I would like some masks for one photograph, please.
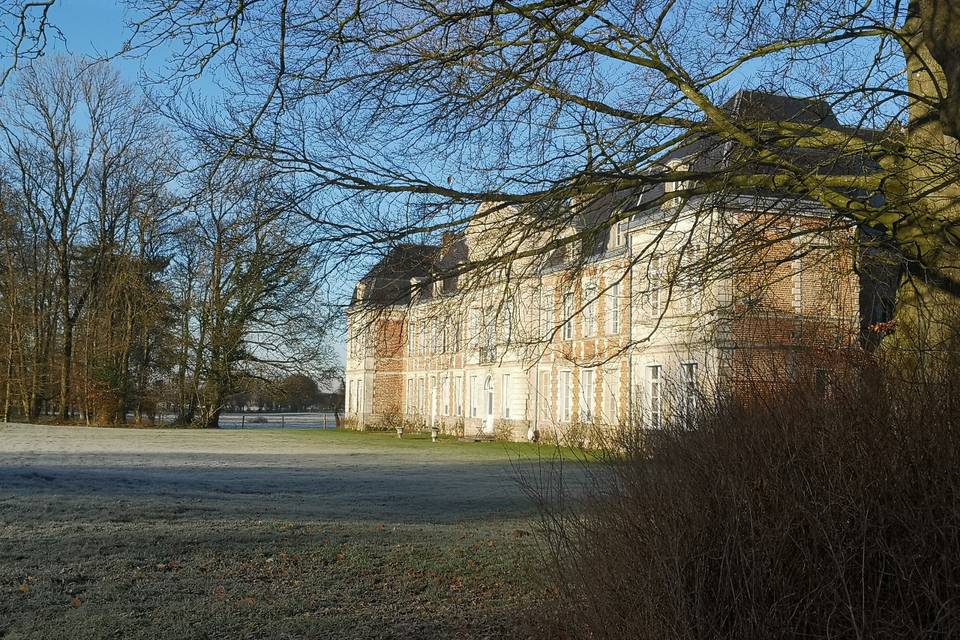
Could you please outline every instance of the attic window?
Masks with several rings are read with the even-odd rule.
[[[410,295],[411,301],[417,301],[421,299],[424,292],[425,279],[421,277],[412,277],[410,280]]]
[[[664,188],[665,194],[673,193],[679,191],[683,191],[689,188],[691,182],[683,180],[669,180],[664,183]],[[689,171],[689,164],[679,159],[668,161],[667,166],[668,171],[673,172],[685,172]],[[667,203],[670,206],[679,206],[682,202],[683,196],[671,198]]]
[[[614,241],[613,248],[618,248],[624,246],[626,239],[626,231],[629,220],[627,218],[619,221],[615,224],[614,231]]]

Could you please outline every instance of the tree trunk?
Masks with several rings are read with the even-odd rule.
[[[905,138],[904,166],[900,167],[901,182],[894,187],[893,198],[903,198],[905,205],[902,225],[894,231],[897,243],[912,265],[923,266],[905,270],[897,295],[894,332],[887,344],[902,362],[904,371],[913,371],[920,376],[937,375],[954,355],[960,342],[960,299],[945,291],[938,278],[945,275],[956,279],[960,256],[957,248],[944,241],[944,227],[960,225],[960,185],[942,179],[950,174],[960,157],[958,139],[948,135],[935,105],[948,88],[945,74],[926,46],[919,2],[911,3],[910,15],[905,25],[911,46],[905,48],[908,85],[911,94],[927,100],[913,99],[909,105],[909,120]]]
[[[221,406],[222,402],[218,400],[216,405],[218,406],[208,407],[205,413],[203,428],[219,428],[219,419],[221,412]]]
[[[64,322],[63,334],[62,357],[60,381],[60,419],[66,421],[71,417],[69,401],[71,382],[73,350],[73,324],[68,317]]]

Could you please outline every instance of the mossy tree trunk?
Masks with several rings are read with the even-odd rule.
[[[906,264],[897,295],[894,332],[886,343],[899,357],[910,360],[910,369],[922,376],[936,372],[957,348],[960,325],[960,185],[954,178],[960,158],[960,145],[955,135],[960,128],[950,115],[950,104],[956,103],[960,89],[948,76],[940,59],[931,52],[930,32],[935,32],[938,44],[947,41],[960,42],[960,20],[946,25],[940,12],[948,10],[960,16],[960,0],[951,0],[942,3],[913,2],[905,26],[908,44],[904,47],[908,89],[910,94],[909,119],[895,180],[889,192],[891,204],[900,208],[899,223],[890,231],[904,255]]]

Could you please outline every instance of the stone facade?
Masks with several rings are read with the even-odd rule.
[[[481,211],[463,234],[446,236],[440,247],[399,246],[359,284],[348,314],[347,411],[361,425],[401,419],[463,435],[486,434],[517,439],[555,434],[569,439],[586,428],[602,428],[638,420],[655,429],[715,392],[758,393],[804,379],[818,385],[827,380],[840,352],[856,344],[860,322],[853,232],[831,228],[829,215],[814,209],[769,214],[770,204],[757,197],[720,208],[693,202],[672,204],[618,221],[616,206],[592,217],[590,224],[606,231],[590,250],[570,251],[571,244],[535,258],[503,259],[486,272],[475,266],[510,244],[509,235],[523,224],[509,225],[509,208],[492,217]],[[405,264],[389,272],[391,298],[377,297],[370,288],[383,287],[383,263]],[[552,246],[557,244],[528,236],[518,246]],[[584,229],[573,223],[559,237]],[[405,260],[396,253],[416,253],[417,261]]]

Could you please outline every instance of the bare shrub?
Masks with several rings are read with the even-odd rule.
[[[547,636],[577,638],[763,638],[960,638],[960,387],[954,374],[937,383],[913,384],[869,366],[844,379],[780,389],[777,395],[700,404],[696,417],[651,433],[634,427],[602,456],[606,463],[589,467],[586,493],[573,502],[555,481],[529,486],[542,507],[545,554],[555,593]]]
[[[464,419],[460,416],[453,424],[450,434],[458,438],[462,439],[465,435],[465,423]]]
[[[498,441],[507,442],[514,440],[514,422],[509,420],[501,419],[497,419],[494,423],[494,439]]]

